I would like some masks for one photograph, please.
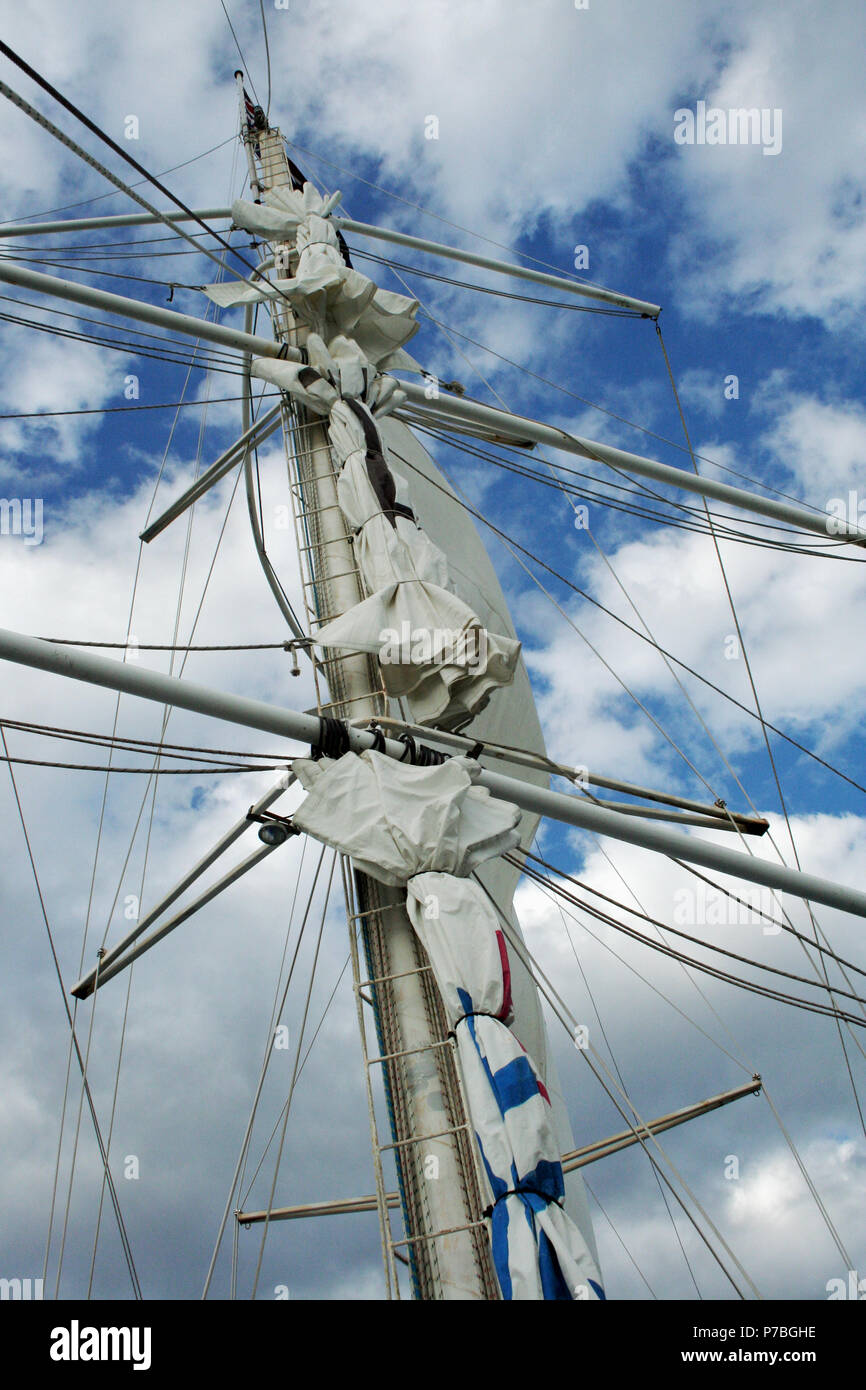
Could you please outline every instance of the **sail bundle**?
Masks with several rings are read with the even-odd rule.
[[[507,944],[494,908],[480,884],[470,877],[476,867],[519,843],[520,809],[496,799],[476,784],[481,767],[470,758],[454,757],[439,765],[425,767],[399,763],[369,749],[360,755],[349,752],[339,759],[297,759],[292,767],[308,795],[293,817],[294,825],[351,857],[357,868],[384,883],[407,886],[407,913],[429,959],[456,1044],[468,1108],[479,1146],[481,1180],[489,1198],[492,1256],[504,1300],[604,1299],[599,1272],[582,1234],[563,1208],[565,1187],[550,1099],[536,1066],[508,1025],[512,1015],[511,974]]]
[[[279,186],[266,192],[266,206],[239,199],[231,207],[235,224],[273,240],[294,240],[299,260],[293,277],[271,279],[252,285],[229,283],[207,286],[204,293],[222,307],[268,298],[288,300],[302,322],[319,331],[327,323],[330,335],[350,333],[370,360],[383,361],[419,330],[414,318],[418,302],[379,287],[368,277],[346,265],[336,230],[328,216],[341,198],[339,191],[324,199],[308,181],[301,191]]]
[[[319,646],[369,652],[379,659],[385,688],[390,697],[407,699],[414,720],[450,729],[462,727],[485,707],[493,690],[512,682],[521,647],[514,639],[485,630],[474,610],[455,593],[445,556],[422,530],[410,506],[407,481],[391,469],[377,423],[406,399],[388,369],[418,367],[402,347],[417,330],[417,300],[382,290],[346,264],[329,215],[339,198],[337,192],[324,200],[308,182],[301,190],[278,188],[265,193],[266,206],[238,200],[231,209],[236,224],[271,238],[294,237],[298,253],[297,273],[290,278],[206,287],[207,295],[223,306],[285,296],[309,329],[305,363],[255,358],[251,373],[279,387],[308,410],[327,419],[330,447],[339,470],[338,501],[350,531],[367,597],[315,634]]]

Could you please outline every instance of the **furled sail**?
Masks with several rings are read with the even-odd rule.
[[[411,698],[417,719],[446,728],[461,727],[486,704],[493,690],[512,681],[520,644],[484,627],[472,609],[453,592],[446,559],[423,534],[410,507],[397,499],[397,485],[383,454],[378,422],[404,400],[397,382],[385,372],[412,363],[402,348],[417,330],[415,299],[382,290],[346,264],[330,216],[340,194],[322,198],[308,182],[301,191],[282,187],[266,192],[266,206],[238,200],[232,210],[235,223],[273,238],[294,236],[298,254],[297,273],[289,278],[205,287],[209,298],[224,306],[284,296],[309,330],[305,363],[255,359],[251,373],[276,385],[308,409],[327,417],[330,444],[340,467],[339,502],[355,540],[359,567],[368,595],[364,601],[316,633],[318,645],[370,652],[379,657],[388,695]]]
[[[325,199],[307,182],[301,191],[278,186],[265,194],[267,207],[238,199],[231,208],[235,224],[273,239],[289,238],[295,241],[299,260],[295,276],[249,286],[235,282],[209,286],[205,291],[214,302],[224,306],[267,298],[287,298],[301,321],[318,330],[327,316],[330,334],[350,334],[373,361],[379,361],[418,331],[414,317],[416,302],[396,293],[380,289],[369,277],[346,265],[336,231],[328,216],[340,199],[339,191]]]
[[[486,789],[474,785],[481,769],[469,758],[454,758],[436,766],[420,767],[405,765],[370,749],[359,755],[348,753],[338,760],[296,759],[292,768],[308,795],[292,819],[296,827],[350,856],[358,868],[385,884],[401,885],[428,868],[463,878],[483,861],[517,845],[520,809],[492,798]]]
[[[294,825],[348,855],[368,874],[388,884],[406,884],[408,915],[429,959],[458,1048],[470,1118],[476,1133],[488,1195],[494,1265],[504,1299],[602,1299],[604,1295],[595,1259],[574,1220],[562,1209],[565,1187],[550,1096],[530,1056],[508,1024],[512,1017],[511,968],[505,937],[483,889],[469,877],[475,868],[519,842],[520,810],[474,785],[480,770],[473,760],[460,757],[428,768],[398,763],[371,749],[361,754],[347,753],[337,761],[297,759],[292,768],[310,794],[294,815]]]

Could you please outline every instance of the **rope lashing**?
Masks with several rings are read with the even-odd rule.
[[[358,402],[348,397],[343,397],[344,402],[358,421],[364,434],[366,452],[365,459],[370,484],[384,515],[396,530],[396,516],[401,516],[414,523],[416,519],[411,508],[396,499],[396,484],[383,452],[379,433],[368,411]]]
[[[350,749],[349,732],[345,723],[341,720],[326,716],[320,716],[319,741],[311,747],[311,756],[315,761],[324,757],[335,759],[342,757]]]
[[[489,1219],[493,1216],[494,1209],[499,1202],[513,1195],[520,1197],[536,1196],[547,1204],[558,1206],[564,1211],[563,1200],[554,1199],[534,1188],[526,1187],[507,1190],[495,1197],[494,1202],[484,1209],[482,1213],[483,1217]]]
[[[318,741],[311,746],[311,756],[315,761],[325,757],[335,760],[350,751],[350,733],[348,725],[339,719],[319,715],[320,728]],[[410,734],[401,734],[398,740],[404,744],[404,753],[398,761],[421,767],[439,765],[449,760],[451,755],[417,742]],[[386,739],[383,730],[373,721],[366,729],[374,738],[373,750],[383,754],[386,749]]]
[[[423,744],[418,744],[411,735],[405,733],[400,735],[398,741],[404,744],[406,750],[399,760],[417,766],[437,766],[450,759],[450,755]]]
[[[455,1021],[452,1029],[445,1035],[449,1038],[456,1039],[456,1029],[461,1023],[470,1018],[481,1016],[493,1018],[500,1022],[503,1021],[500,1013],[493,1013],[492,1011],[480,1010],[470,1010],[459,1016]]]
[[[373,750],[384,754],[386,747],[386,742],[384,733],[380,726],[373,721],[367,727],[367,732],[371,733],[374,739]]]

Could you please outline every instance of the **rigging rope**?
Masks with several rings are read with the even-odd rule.
[[[155,349],[146,344],[141,344],[133,340],[79,332],[24,317],[2,312],[0,320],[70,340],[90,343],[132,355],[224,374],[241,375],[241,371],[219,364],[224,363],[237,363],[238,359],[217,350],[207,349],[197,354],[186,352],[182,345],[166,349]],[[139,329],[128,330],[142,338],[169,341],[164,335],[150,333]],[[67,317],[87,320],[82,315],[62,314]],[[55,309],[51,313],[60,314],[64,312]],[[93,322],[103,323],[99,320],[89,320]],[[9,298],[1,295],[0,300]]]
[[[271,66],[267,24],[263,0],[259,0],[260,5],[265,51],[267,70],[268,93],[265,108],[265,113],[267,119],[269,115],[271,100]]]
[[[275,1192],[284,1146],[291,1106],[297,1081],[301,1047],[303,1040],[315,978],[338,853],[334,851],[322,909],[322,913],[301,1023],[290,1085],[268,1201],[251,1296],[251,1300],[255,1300],[269,1227]]]
[[[646,318],[645,314],[634,310],[590,306],[572,302],[540,299],[532,295],[510,292],[447,276],[400,262],[390,257],[361,251],[352,246],[352,258],[366,260],[394,269],[404,270],[411,275],[432,281],[466,289],[504,299],[528,303],[540,306],[561,309],[572,312],[595,314],[611,317],[637,319]]]
[[[220,1247],[234,1196],[242,1179],[255,1120],[265,1080],[273,1051],[274,1031],[274,1022],[284,1007],[313,903],[318,878],[328,846],[322,846],[286,981],[279,1003],[273,1009],[264,1051],[262,1065],[248,1120],[223,1213],[201,1296],[203,1300],[207,1299],[214,1273]],[[284,951],[284,960],[301,874],[299,867]]]
[[[257,93],[251,71],[246,61],[224,0],[220,0],[220,2],[237,49],[241,64],[248,76],[254,97],[257,105],[260,105]]]
[[[706,513],[708,521],[712,530],[713,526],[712,520],[709,514],[709,509],[705,500],[704,501],[704,509]],[[479,372],[478,374],[485,383],[489,390],[491,390],[495,396],[499,393],[494,392],[496,391],[490,386],[490,383],[486,381],[485,380],[481,373]],[[438,325],[443,332],[444,332],[446,337],[448,337],[451,342],[453,347],[455,346],[452,339],[451,340],[450,336],[445,329],[443,325],[439,324],[441,325]],[[456,349],[464,359],[468,362],[468,360],[465,356],[465,354],[461,353],[459,348]],[[572,622],[572,624],[582,637],[584,636],[580,631],[577,627],[577,625]],[[837,1026],[839,1026],[839,1018],[838,1009],[836,1012]],[[664,734],[666,732],[661,728],[660,724],[656,726],[658,727],[660,732]],[[557,608],[560,608],[560,611],[563,612],[563,616],[569,617],[567,616],[569,615],[564,614],[564,610],[562,610],[558,604],[556,604]],[[764,723],[762,714],[760,716],[761,718],[762,726],[763,728]],[[539,584],[539,587],[541,587],[543,591],[543,592],[547,593],[547,591]],[[552,595],[548,595],[555,604],[556,600],[553,600]],[[698,773],[696,768],[692,770],[694,770],[699,777],[701,775]],[[539,583],[536,578],[535,580],[535,576],[530,576],[536,581],[534,582]],[[668,737],[668,742],[673,742],[673,740],[670,740],[668,736],[666,734],[665,737]],[[691,446],[690,441],[688,441],[689,447],[690,451],[691,450]],[[629,691],[630,694],[632,694],[632,698],[635,698],[632,692]],[[402,277],[398,275],[397,278],[402,280]],[[715,532],[713,529],[713,535],[715,540]],[[524,566],[523,566],[525,570],[528,567]],[[742,835],[740,835],[741,840],[743,839]],[[527,572],[531,574],[531,572],[527,570]],[[620,681],[620,684],[624,684],[624,683]],[[585,637],[584,638],[584,640],[588,640]],[[653,645],[658,645],[654,643],[653,641]],[[600,656],[600,655],[601,654],[597,653],[596,654]],[[851,1020],[856,1022],[858,1020]],[[470,363],[470,366],[474,365]],[[511,549],[510,545],[508,549]],[[649,715],[649,711],[645,711],[648,713]],[[652,718],[651,714],[649,718]],[[706,780],[704,779],[700,779],[704,781]],[[850,1023],[849,1025],[848,1024],[850,1030]],[[696,465],[694,465],[695,467],[696,469]],[[614,471],[618,471],[620,470],[616,470]],[[497,528],[493,528],[494,530]],[[514,553],[512,550],[512,554]],[[766,734],[765,732],[765,736],[766,738]],[[570,619],[567,620],[571,621]],[[626,688],[627,690],[627,687],[623,687]],[[644,708],[643,706],[640,707]],[[516,555],[515,558],[517,558]],[[593,650],[595,650],[594,647]],[[604,664],[607,665],[607,663]],[[608,669],[610,669],[609,666]],[[683,756],[685,756],[684,753]],[[688,435],[687,438],[688,440]],[[414,470],[417,471],[419,470]],[[655,722],[657,721],[652,721]],[[682,750],[677,750],[680,751]]]
[[[74,1017],[69,1007],[67,996],[33,852],[15,777],[10,764],[9,769],[13,792],[48,940],[52,959],[70,1032],[69,1060],[67,1066],[67,1084],[73,1050],[81,1072],[89,1111],[118,1226],[122,1249],[136,1299],[141,1299],[142,1293],[131,1247],[113,1179],[108,1168],[108,1160],[89,1083],[86,1078],[85,1064],[76,1035]],[[47,1278],[48,1264],[59,1173],[62,1130],[61,1126],[49,1214],[49,1222],[43,1268],[43,1284]],[[0,723],[0,739],[6,749],[5,731]]]
[[[192,400],[122,406],[108,406],[78,409],[5,413],[0,413],[0,420],[25,419],[44,419],[67,416],[98,415],[173,408],[186,408],[208,404],[202,400]],[[237,403],[242,400],[243,396],[211,397],[209,404]],[[257,649],[261,644],[247,644],[246,647],[196,648],[200,650],[231,649],[233,650]],[[104,646],[121,644],[82,642],[77,644],[91,646],[100,645]],[[276,394],[268,394],[263,399],[279,399]],[[75,645],[73,639],[55,639],[44,640],[65,641]]]
[[[648,1154],[648,1141],[657,1150],[754,1293],[758,1299],[763,1297],[671,1159],[613,1076],[603,1059],[590,1042],[587,1048],[579,1050],[582,1056],[640,1144]],[[557,1018],[573,1041],[578,1024],[536,959],[525,944],[516,938],[510,922],[477,875],[473,874],[499,917],[508,944],[514,948]],[[668,1177],[661,1169],[653,1156],[649,1155],[657,1170],[741,1299],[745,1296]],[[634,1117],[630,1119],[626,1110],[614,1094],[617,1090]],[[599,1073],[599,1068],[607,1074],[608,1082]]]
[[[21,222],[29,222],[41,217],[47,217],[57,212],[67,211],[82,207],[117,196],[116,191],[99,195],[91,199],[86,199],[72,204],[45,210],[9,220],[12,225]],[[236,135],[232,135],[205,151],[159,173],[158,177],[162,178],[168,174],[186,167],[236,141]],[[138,187],[149,180],[143,179],[129,186]]]
[[[507,251],[512,255],[554,272],[561,277],[592,288],[605,288],[565,270],[558,266],[539,259],[515,248],[494,240],[437,214],[410,200],[402,197],[343,166],[337,164],[301,145],[284,137],[285,144],[291,148],[317,160],[321,163],[364,184],[413,209],[456,230],[463,231],[481,241]]]
[[[851,1014],[841,1014],[838,1009],[779,991],[722,970],[718,967],[700,961],[662,943],[657,944],[653,940],[565,890],[561,885],[540,874],[530,866],[522,865],[523,871],[531,881],[545,882],[554,893],[584,910],[601,922],[666,955],[683,961],[696,969],[726,982],[773,999],[832,1017],[838,1015],[866,1027],[866,1022]],[[651,924],[717,953],[769,972],[818,988],[831,988],[777,967],[770,966],[709,942],[654,919],[646,918]],[[646,916],[622,904],[615,904],[636,916]],[[522,867],[513,855],[505,855],[506,859],[517,867]],[[848,991],[836,990],[838,994],[847,995],[862,1003],[860,996],[848,995]],[[565,879],[571,877],[558,869],[554,871]]]
[[[593,401],[505,356],[483,343],[449,326],[448,331],[530,378],[550,387],[617,421],[681,452],[690,453],[688,448]],[[694,457],[736,477],[762,488],[774,495],[793,502],[820,515],[824,515],[820,509],[799,498],[773,487],[763,480],[730,467],[708,456],[695,453]],[[386,258],[382,258],[384,264],[392,264]],[[532,299],[533,304],[545,302]],[[429,319],[438,326],[439,320]],[[356,255],[364,253],[352,252]],[[423,273],[412,270],[417,274]]]
[[[221,259],[207,247],[198,245],[186,231],[114,174],[62,131],[0,79],[0,93],[52,136],[145,209],[159,221],[176,231],[176,235],[192,243],[199,252],[221,266]],[[117,153],[140,172],[186,214],[207,231],[249,269],[255,269],[229,243],[166,188],[156,176],[149,175],[145,169],[81,112],[0,40],[0,50]],[[243,282],[245,277],[231,267],[226,267],[233,276]]]
[[[701,509],[663,496],[622,470],[608,463],[603,465],[618,475],[629,480],[628,484],[614,483],[558,462],[554,464],[544,456],[534,453],[533,459],[546,465],[553,477],[546,478],[531,467],[524,457],[503,458],[453,434],[453,429],[443,418],[432,424],[431,417],[404,408],[402,413],[416,429],[469,455],[491,463],[503,470],[550,488],[555,488],[567,496],[585,497],[606,507],[674,528],[705,535],[711,534],[710,527],[701,520]],[[807,544],[770,537],[761,537],[723,522],[734,521],[760,531],[780,531],[785,536],[801,536],[808,538],[809,533],[751,517],[743,522],[727,513],[712,512],[716,527],[725,537],[738,543],[819,558],[841,559],[861,564],[865,561],[859,557],[839,554],[843,542],[830,541],[816,549],[817,542],[811,537]],[[586,486],[563,482],[558,475],[563,473],[620,492],[657,501],[688,519],[678,519],[666,513],[597,492]],[[497,440],[496,447],[510,451],[519,448]]]
[[[713,1039],[701,1029],[699,1025],[674,1004],[672,1000],[667,1000],[665,996],[648,980],[644,977],[620,955],[610,946],[594,933],[586,923],[577,917],[572,917],[591,937],[599,945],[609,952],[618,962],[626,967],[631,973],[635,974],[656,993],[666,1000],[674,1009],[690,1022],[712,1042],[717,1046],[739,1065],[740,1065],[747,1074],[756,1074],[753,1069],[744,1061],[734,1057],[719,1043]],[[819,1213],[824,1221],[826,1226],[838,1248],[846,1259],[844,1248],[839,1241],[837,1234],[819,1194],[818,1194],[813,1181],[809,1175],[792,1139],[786,1130],[772,1103],[770,1103],[770,1107],[776,1119],[788,1145],[792,1152],[803,1176],[808,1188],[816,1203]],[[535,884],[548,896],[554,897],[549,890],[540,884]],[[716,1015],[722,1023],[730,1037],[730,1031],[723,1022],[718,1014]],[[687,969],[683,966],[689,979],[692,979]],[[565,910],[567,915],[573,916],[573,914]],[[697,989],[697,982],[692,981]],[[561,907],[559,911],[564,911]],[[699,990],[703,997],[703,992]]]
[[[589,1181],[584,1177],[584,1184],[589,1194],[600,1210],[634,1266],[638,1274],[653,1298],[658,1301],[658,1297],[632,1255],[625,1243],[607,1211],[590,1185]]]
[[[601,1034],[620,1083],[625,1091],[625,1080],[603,1023],[600,1011],[567,923],[561,903],[557,901],[556,905],[579,972],[597,1020]],[[663,1185],[656,1169],[650,1164],[651,1169],[686,1266],[699,1299],[703,1298],[687,1254]],[[627,1254],[632,1258],[625,1243],[616,1231],[609,1217],[605,1214]],[[538,850],[537,835],[533,842]],[[530,851],[524,849],[523,853],[530,855]],[[540,858],[537,854],[531,858]]]
[[[79,965],[79,976],[82,972],[89,924],[92,907],[96,871],[107,802],[109,771],[106,771],[88,899]],[[74,1020],[77,1015],[78,1003],[76,998],[71,1019],[71,1033],[69,1053],[67,1058],[66,1079],[61,1109],[61,1120],[54,1178],[55,1192],[58,1180],[68,1095],[73,1044],[77,1053],[78,1046],[74,1030]],[[127,639],[131,633],[131,623],[140,572],[143,546],[139,541],[138,553],[127,626]],[[166,465],[172,437],[179,418],[179,412],[176,412],[158,476],[154,488],[153,499],[150,506],[152,511],[158,486]],[[52,1198],[46,1253],[46,1274],[47,1270],[48,1251],[50,1247],[54,1208],[54,1199]],[[112,737],[116,734],[120,703],[119,692],[115,702],[114,720]],[[82,1069],[82,1087],[89,1089],[86,1073],[79,1053],[79,1063]],[[71,1198],[71,1186],[74,1170],[74,1165],[70,1177],[70,1185],[67,1207]],[[191,367],[184,385],[184,394],[190,377]],[[143,799],[139,813],[139,820],[145,803]],[[127,854],[127,862],[132,848],[132,844]],[[60,1267],[58,1267],[58,1285],[60,1276]],[[105,1160],[107,1168],[107,1154]]]
[[[459,495],[452,483],[450,491],[430,478],[394,448],[393,453],[404,465],[420,476],[432,487],[456,499],[461,507],[491,530],[508,547],[521,552],[590,604],[606,614],[641,640],[655,647],[665,656],[753,719],[757,718],[755,712],[645,635],[550,565],[492,522],[480,511]],[[860,791],[866,793],[866,787],[831,764],[781,729],[765,720],[767,728]],[[527,569],[528,574],[538,588],[555,602],[539,580]],[[555,604],[560,612],[564,612],[559,605]],[[439,469],[447,479],[444,469]]]
[[[158,177],[152,174],[4,42],[0,39],[0,51],[88,129],[162,193],[194,222],[211,235],[249,271],[255,274],[257,269],[227,241],[164,185]],[[0,82],[0,92],[80,157],[188,242],[192,240],[187,232],[171,222],[170,218],[145,200],[128,185],[120,180],[20,97],[4,83]],[[223,262],[207,248],[200,247],[201,252],[216,262],[222,271],[226,270],[240,280],[245,280],[242,274]],[[284,298],[281,292],[276,291],[280,298]]]
[[[165,756],[172,756],[173,752],[218,755],[234,758],[264,758],[284,763],[287,758],[275,753],[262,753],[166,743],[160,740],[135,739],[129,736],[103,735],[51,726],[33,724],[7,719],[0,719],[0,724],[21,732],[42,735],[68,741],[90,743],[100,746],[111,746],[124,751],[138,751],[159,752]]]
[[[713,529],[713,544],[735,628],[755,706],[755,710],[760,722],[765,746],[797,868],[801,870],[801,863],[775,758],[772,749],[752,669],[718,539]],[[674,398],[695,474],[699,472],[671,364],[660,326],[657,321],[655,326]],[[862,1131],[866,1139],[866,1121],[841,1026],[841,1013],[836,1020],[838,1035]],[[805,902],[812,925],[816,946],[818,943],[818,924],[811,903]],[[828,991],[830,987],[826,964],[822,955],[819,959]],[[801,946],[815,969],[815,964],[802,941]],[[704,502],[708,520],[712,529],[709,511]],[[777,851],[784,864],[781,852]],[[821,933],[827,941],[826,933]],[[830,997],[835,998],[831,990]]]

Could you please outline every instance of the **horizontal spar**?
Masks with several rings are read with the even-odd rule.
[[[584,297],[590,298],[654,318],[661,314],[660,306],[598,286],[478,254],[465,250],[341,216],[332,216],[331,222],[342,231],[392,243],[444,258],[454,260]]]
[[[300,351],[274,340],[257,336],[213,322],[75,282],[33,271],[7,259],[0,258],[0,281],[40,293],[82,304],[105,312],[139,320],[189,336],[261,356],[287,358],[293,361],[301,361]]]
[[[570,1172],[640,1142],[642,1134],[659,1134],[729,1104],[748,1095],[757,1095],[761,1088],[761,1078],[755,1075],[750,1083],[648,1122],[645,1126],[622,1132],[608,1138],[561,1155],[563,1172]],[[344,1198],[318,1203],[271,1209],[267,1211],[240,1211],[235,1213],[237,1225],[247,1227],[261,1222],[309,1218],[307,1217],[373,1212],[377,1210],[377,1196],[372,1194],[354,1198]],[[394,1191],[384,1194],[388,1208],[394,1208],[400,1205],[399,1194]]]
[[[41,222],[0,224],[0,239],[37,235],[45,233],[58,233],[83,231],[155,224],[162,221],[151,213],[131,213],[125,214]],[[172,222],[182,222],[231,217],[231,208],[201,209],[193,213],[165,212],[165,219]]]
[[[866,918],[866,894],[858,890],[677,832],[592,805],[586,801],[482,769],[479,782],[498,798],[528,810],[592,832],[626,842],[861,916]],[[261,701],[221,692],[184,680],[51,644],[43,640],[0,629],[0,658],[188,710],[313,745],[320,740],[319,716],[281,709]],[[357,753],[374,746],[372,733],[347,727],[349,747]],[[405,745],[386,738],[384,752],[398,760],[405,758]]]
[[[660,313],[660,306],[595,285],[533,269],[385,228],[334,215],[330,220],[342,231],[415,249],[443,258],[459,261],[584,297],[590,298],[654,318]],[[136,226],[156,223],[159,219],[150,214],[144,213],[44,222],[0,225],[0,239],[34,235]],[[178,222],[200,219],[231,217],[231,208],[212,208],[198,211],[191,217],[187,214],[166,213],[169,220]]]
[[[836,536],[866,546],[866,530],[819,511],[812,511],[800,505],[763,497],[743,489],[604,444],[573,435],[554,427],[473,401],[442,396],[431,402],[426,393],[430,388],[401,380],[400,384],[407,397],[440,427],[450,425],[458,427],[462,421],[485,425],[521,441],[530,440],[657,481],[804,529],[825,537]]]

